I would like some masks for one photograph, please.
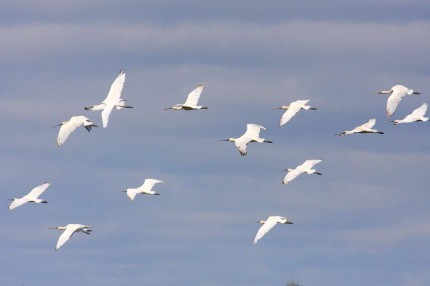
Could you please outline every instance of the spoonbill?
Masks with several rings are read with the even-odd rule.
[[[79,126],[84,126],[89,133],[93,127],[98,127],[86,117],[84,116],[73,116],[67,121],[63,121],[63,122],[59,124],[54,126],[54,127],[61,126],[57,138],[57,146],[62,146],[67,139],[73,131],[74,132]]]
[[[189,93],[186,102],[183,104],[176,104],[171,107],[164,109],[165,110],[170,110],[168,109],[177,110],[191,110],[208,109],[208,107],[199,106],[197,105],[202,92],[204,88],[204,84],[199,84],[194,90]]]
[[[55,249],[56,251],[70,239],[72,235],[76,232],[82,232],[86,234],[90,235],[92,230],[91,231],[92,226],[88,226],[81,224],[68,224],[65,226],[52,227],[51,229],[65,230],[64,231],[60,236],[57,242]]]
[[[288,106],[282,106],[276,109],[288,110],[282,115],[280,122],[280,126],[282,126],[288,122],[293,117],[302,109],[307,110],[317,110],[317,108],[306,105],[309,101],[310,100],[298,100],[293,102]]]
[[[403,123],[409,123],[421,121],[429,121],[429,117],[424,117],[424,116],[427,111],[427,104],[425,103],[423,103],[420,107],[414,110],[411,114],[407,115],[404,119],[391,121],[392,122],[394,122],[394,126],[395,125]]]
[[[335,135],[342,136],[343,136],[356,133],[371,133],[384,134],[384,133],[371,128],[375,125],[376,121],[376,119],[370,119],[368,122],[357,127],[352,130],[347,130],[341,133]]]
[[[288,219],[288,218],[280,216],[269,216],[266,220],[262,220],[257,223],[263,224],[262,225],[258,231],[255,238],[253,243],[255,244],[278,223],[283,224],[293,224],[293,222]]]
[[[268,130],[264,126],[256,124],[247,124],[247,128],[246,132],[240,137],[238,138],[230,138],[219,141],[225,141],[234,142],[239,151],[241,155],[241,156],[245,156],[247,153],[247,147],[248,143],[252,142],[265,143],[274,143],[271,141],[265,140],[264,138],[260,138],[260,131],[261,129]]]
[[[160,183],[164,183],[163,181],[155,179],[145,179],[144,183],[141,186],[137,188],[130,188],[122,192],[126,192],[130,200],[133,201],[136,195],[138,194],[157,195],[161,195],[152,190],[155,184]]]
[[[26,195],[20,198],[16,198],[12,199],[11,198],[12,202],[9,206],[10,211],[11,210],[24,204],[28,202],[41,203],[46,203],[48,202],[38,197],[48,188],[50,184],[49,182],[46,182],[34,188]]]
[[[297,177],[298,176],[303,173],[312,174],[323,175],[319,172],[316,172],[316,170],[312,168],[317,164],[321,162],[323,160],[307,160],[302,164],[293,169],[289,168],[284,171],[288,171],[288,172],[282,182],[283,184],[287,184]]]
[[[377,93],[380,94],[392,94],[388,97],[387,104],[387,117],[390,117],[396,110],[398,106],[398,105],[404,96],[408,95],[412,95],[414,94],[419,95],[420,93],[411,89],[408,88],[402,85],[395,85],[389,90],[383,90]]]
[[[121,69],[119,74],[112,84],[108,94],[104,101],[100,104],[88,107],[84,107],[85,110],[103,110],[101,116],[102,116],[103,128],[106,128],[108,124],[109,116],[113,108],[116,108],[117,110],[125,108],[132,108],[132,106],[125,105],[125,99],[120,98],[123,88],[125,80],[126,73]]]

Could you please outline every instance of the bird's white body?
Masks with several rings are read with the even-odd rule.
[[[390,95],[387,101],[387,117],[389,117],[393,115],[397,108],[403,97],[407,95],[420,94],[420,93],[406,87],[402,85],[395,85],[389,90],[383,90],[378,93],[381,94],[390,94]]]
[[[409,123],[421,121],[429,121],[429,117],[426,117],[424,116],[427,111],[427,104],[425,103],[423,103],[419,108],[415,109],[412,113],[408,115],[403,119],[399,120],[395,120],[393,121],[395,125],[403,123]]]
[[[246,131],[241,137],[237,138],[230,138],[220,141],[225,141],[234,142],[239,151],[242,156],[245,156],[247,153],[247,147],[248,143],[253,142],[264,143],[262,142],[268,143],[272,143],[272,141],[265,140],[264,138],[260,138],[260,131],[261,129],[266,130],[266,127],[256,124],[247,124],[247,129]]]
[[[125,100],[121,98],[121,95],[124,85],[126,74],[122,69],[119,74],[112,84],[108,94],[101,104],[95,105],[89,107],[85,107],[85,110],[102,110],[102,117],[103,127],[105,128],[107,127],[110,114],[113,108],[119,109],[128,108],[133,108],[130,106],[125,105]]]
[[[9,206],[9,209],[12,210],[15,208],[20,206],[28,202],[41,203],[46,203],[48,202],[38,197],[49,187],[50,183],[46,182],[42,184],[34,188],[26,195],[20,198],[14,198]]]
[[[293,102],[288,106],[283,106],[278,109],[286,110],[286,111],[281,118],[280,122],[280,126],[282,126],[285,124],[302,109],[307,110],[315,110],[317,109],[306,104],[310,101],[308,100],[298,100]]]
[[[312,168],[317,164],[321,162],[323,160],[307,160],[302,164],[293,169],[287,169],[288,172],[284,178],[282,182],[283,184],[287,184],[297,177],[298,176],[303,173],[312,174],[316,174],[321,175],[321,173],[317,172],[316,171],[316,170]]]
[[[62,146],[72,132],[74,132],[78,127],[83,126],[88,130],[86,131],[90,131],[92,127],[98,127],[86,117],[84,116],[72,116],[69,121],[67,121],[63,122],[56,126],[62,125],[61,126],[57,138],[57,146]]]
[[[199,84],[197,87],[188,94],[186,102],[183,104],[176,104],[169,108],[164,109],[166,110],[170,109],[175,110],[192,110],[207,109],[209,108],[197,105],[201,95],[204,88],[204,84]]]
[[[91,234],[92,229],[91,231],[92,226],[90,226],[79,224],[67,224],[69,225],[55,227],[52,229],[64,230],[62,234],[60,236],[58,240],[56,245],[55,250],[57,250],[68,241],[75,232],[83,232],[87,234]]]
[[[347,130],[339,134],[336,135],[341,136],[343,136],[352,134],[357,133],[371,133],[384,134],[384,133],[375,129],[372,129],[376,122],[376,119],[371,119],[366,123],[361,125],[351,130]]]
[[[137,188],[130,188],[125,191],[130,200],[133,201],[136,195],[139,194],[156,195],[160,195],[151,189],[156,185],[154,184],[160,183],[164,183],[163,181],[155,179],[145,179],[144,183],[139,187]]]
[[[258,223],[262,224],[256,235],[253,243],[255,244],[278,223],[285,224],[294,224],[288,218],[280,216],[269,216],[267,220],[258,221],[260,222]]]

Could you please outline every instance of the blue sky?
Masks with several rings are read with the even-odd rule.
[[[428,123],[392,126],[385,115],[386,96],[374,93],[399,83],[420,91],[422,96],[404,98],[393,118],[400,119],[425,102],[429,103],[430,2],[426,1],[263,1],[225,1],[76,1],[68,3],[56,1],[16,1],[0,4],[1,63],[3,72],[0,81],[2,111],[0,115],[0,174],[4,204],[0,211],[0,264],[0,284],[5,285],[173,285],[283,285],[293,278],[304,285],[430,285],[430,249],[428,163],[430,159]],[[123,96],[134,109],[112,111],[108,128],[75,131],[61,148],[55,146],[58,130],[51,127],[75,115],[85,115],[101,127],[100,112],[82,110],[86,106],[101,103],[121,68],[127,73]],[[233,144],[217,140],[241,136],[247,123],[258,123],[268,127],[260,134],[274,144],[251,144],[247,157],[241,157]],[[28,204],[12,211],[7,210],[8,198],[20,197],[46,180],[52,183],[42,197],[50,203],[42,205]],[[199,83],[206,84],[200,102],[210,109],[194,112],[168,112],[161,109],[184,101],[187,94]],[[77,234],[56,253],[54,248],[60,232],[49,227],[78,222],[94,226],[93,236]],[[281,184],[284,169],[297,166],[307,159],[323,159],[317,167],[323,176],[301,176],[287,186]],[[300,113],[281,129],[278,125],[282,112],[274,108],[299,99],[308,99],[319,111]],[[288,216],[295,224],[277,226],[256,245],[251,244],[259,227],[255,222],[271,215]],[[145,178],[157,178],[166,182],[155,187],[161,196],[141,196],[131,203],[122,190],[141,185]],[[356,135],[341,138],[333,135],[366,122],[370,118],[377,118],[376,128],[385,135]]]

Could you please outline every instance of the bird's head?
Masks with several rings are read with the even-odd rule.
[[[50,229],[66,230],[64,229],[66,229],[66,226],[58,226],[56,227],[50,227]]]
[[[235,142],[235,138],[229,138],[227,139],[223,139],[218,141],[220,141],[234,142]]]
[[[288,169],[284,169],[284,171],[289,172],[293,171],[295,169],[289,168]]]
[[[288,106],[280,106],[282,107],[278,107],[275,109],[286,110],[290,107]]]
[[[64,125],[64,124],[68,122],[66,121],[64,121],[58,124],[53,126],[53,128],[56,127]]]
[[[392,89],[388,90],[383,90],[376,93],[378,94],[391,94],[392,93]]]
[[[267,221],[263,220],[259,220],[261,221],[257,221],[257,223],[262,224],[263,224]]]

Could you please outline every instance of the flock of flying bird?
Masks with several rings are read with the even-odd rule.
[[[105,100],[100,104],[83,108],[86,110],[102,110],[101,114],[103,127],[107,127],[110,114],[113,109],[133,108],[125,104],[127,100],[120,98],[125,80],[126,73],[121,70],[119,74],[113,83]],[[266,127],[256,124],[247,124],[246,132],[241,136],[237,138],[230,138],[220,141],[225,141],[234,142],[241,156],[247,155],[248,144],[253,142],[264,143],[271,143],[273,142],[260,137],[260,130],[266,130]],[[57,138],[57,146],[62,146],[69,137],[73,131],[82,126],[88,131],[92,131],[92,127],[98,127],[91,120],[84,116],[74,116],[72,118],[55,126],[61,126]],[[380,91],[379,94],[390,94],[387,101],[387,116],[391,117],[394,113],[403,97],[420,93],[401,85],[395,85],[389,90]],[[12,210],[28,202],[38,203],[46,203],[48,202],[38,197],[49,187],[50,183],[46,182],[31,190],[28,194],[20,198],[14,198],[8,208]],[[186,102],[182,104],[177,104],[163,110],[193,110],[208,109],[207,107],[199,106],[198,102],[204,88],[204,84],[200,84],[192,91],[188,95]],[[67,224],[69,225],[54,227],[53,229],[64,230],[57,242],[55,250],[57,250],[68,241],[75,232],[82,232],[86,234],[91,234],[91,226],[80,224]],[[278,109],[286,110],[282,116],[280,122],[280,127],[288,122],[301,110],[317,110],[317,108],[307,105],[310,100],[297,100],[286,106],[279,107]],[[304,173],[321,175],[321,173],[312,168],[322,160],[306,160],[304,163],[293,169],[292,168],[286,169],[287,173],[282,182],[284,184],[288,184],[299,175]],[[258,221],[262,225],[255,236],[254,243],[255,244],[278,223],[283,224],[292,224],[293,222],[286,217],[278,216],[270,216],[265,220]],[[145,179],[143,185],[137,188],[130,188],[125,191],[129,199],[133,202],[137,194],[160,195],[151,189],[158,183],[164,183],[163,181],[155,179]],[[427,110],[427,104],[423,103],[420,107],[414,110],[411,114],[407,115],[404,119],[391,121],[396,125],[403,123],[410,123],[420,121],[429,121],[429,117],[424,116]],[[382,132],[371,128],[376,124],[376,119],[371,119],[366,123],[361,125],[351,130],[347,130],[336,135],[343,136],[358,133],[366,133],[385,134]]]

